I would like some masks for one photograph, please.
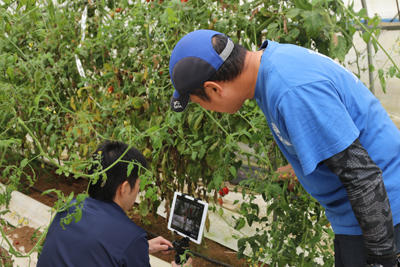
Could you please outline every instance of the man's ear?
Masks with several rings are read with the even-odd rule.
[[[118,192],[122,195],[124,195],[130,193],[131,189],[130,185],[128,181],[124,181],[122,184],[121,183],[117,189],[117,193]]]
[[[203,86],[207,95],[210,97],[212,96],[210,95],[215,95],[222,96],[223,90],[222,91],[222,87],[218,82],[212,81],[208,81],[204,82]]]

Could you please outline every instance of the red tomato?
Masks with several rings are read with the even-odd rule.
[[[222,207],[223,203],[223,202],[222,198],[218,198],[218,202],[220,206],[221,205]]]
[[[224,193],[223,189],[220,189],[219,191],[219,195],[224,196]]]
[[[227,195],[229,193],[229,189],[225,186],[222,190],[223,190],[224,195]]]

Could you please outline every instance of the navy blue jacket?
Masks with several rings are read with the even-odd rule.
[[[85,200],[82,212],[82,218],[78,223],[73,222],[65,227],[64,231],[60,225],[60,219],[66,216],[66,212],[57,214],[49,229],[42,252],[40,255],[37,266],[40,267],[60,267],[64,266],[89,267],[132,266],[145,267],[150,266],[149,261],[149,253],[148,242],[145,231],[138,226],[128,218],[120,206],[113,202],[103,202],[89,197]]]

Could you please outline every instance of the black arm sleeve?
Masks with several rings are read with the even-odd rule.
[[[389,202],[382,178],[382,172],[369,156],[357,138],[357,140],[343,151],[324,161],[330,170],[337,175],[343,184],[347,192],[350,203],[361,228],[367,253],[367,259],[369,263],[378,263],[385,264],[389,263],[389,266],[394,266],[396,249],[394,239],[394,230],[391,211]],[[391,261],[394,264],[390,265]]]

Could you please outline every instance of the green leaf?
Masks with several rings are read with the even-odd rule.
[[[245,223],[246,223],[244,218],[239,218],[236,222],[234,229],[238,230],[242,229],[245,225]]]
[[[86,199],[87,195],[88,194],[83,194],[81,193],[77,195],[76,199],[77,203],[80,203]]]
[[[269,25],[268,25],[267,29],[270,31],[275,29],[279,27],[279,24],[275,22],[273,23],[272,23]]]
[[[384,93],[386,93],[386,80],[384,75],[384,71],[383,69],[379,69],[378,72],[378,74],[381,86]]]
[[[210,146],[209,150],[211,151],[215,150],[215,149],[219,143],[219,140],[217,140],[214,144]]]
[[[294,3],[296,7],[300,8],[301,9],[308,10],[312,9],[312,5],[307,1],[309,0],[293,0]]]
[[[200,113],[200,115],[199,115],[194,123],[193,129],[194,128],[195,130],[199,130],[198,129],[202,120],[204,116],[204,113]]]
[[[71,192],[68,197],[65,201],[65,203],[69,204],[73,199],[74,195],[74,192]]]
[[[248,225],[251,226],[253,225],[251,224],[255,221],[257,221],[257,216],[253,214],[248,214],[246,217]]]
[[[195,146],[199,146],[203,144],[203,141],[201,140],[199,140],[195,142],[191,145],[194,147]]]
[[[128,165],[127,170],[127,177],[129,177],[130,176],[132,171],[134,167],[134,162],[130,162]]]
[[[395,76],[396,72],[397,71],[395,66],[391,66],[389,69],[388,73],[391,78]]]
[[[159,126],[156,125],[152,127],[147,130],[147,133],[150,134],[151,134],[159,130]]]
[[[50,147],[53,147],[54,148],[58,138],[56,133],[53,133],[50,138],[50,143],[49,141]]]
[[[141,216],[144,217],[148,215],[149,211],[147,204],[146,205],[145,201],[142,201],[139,205],[139,211]]]
[[[105,172],[101,174],[102,178],[101,187],[104,187],[107,181],[107,176],[106,172]]]
[[[198,153],[198,158],[201,159],[203,158],[206,152],[206,149],[203,145],[201,148],[200,146],[199,155]]]
[[[229,170],[233,177],[236,177],[237,175],[237,171],[235,167],[233,166],[232,165],[229,169]]]
[[[364,8],[360,9],[360,11],[356,14],[360,17],[366,17],[367,16],[367,12],[365,8]]]
[[[377,41],[375,39],[371,39],[371,44],[373,45],[375,53],[377,53],[379,49]]]
[[[370,41],[371,35],[369,32],[363,32],[362,35],[362,37],[365,43],[368,43]]]
[[[0,211],[0,215],[4,215],[8,213],[9,212],[11,211],[9,209],[5,209],[5,210]]]
[[[13,77],[14,79],[14,69],[10,67],[8,67],[6,71],[6,73],[12,81]]]
[[[132,100],[132,104],[135,109],[138,109],[142,107],[144,103],[144,100],[140,97],[134,97]]]
[[[341,36],[338,36],[337,39],[337,44],[333,49],[333,55],[331,56],[338,58],[340,62],[343,62],[347,53],[347,47],[346,45],[347,43],[345,38]]]
[[[191,155],[191,158],[193,161],[196,160],[198,152],[197,151],[193,151]]]
[[[300,34],[300,30],[296,28],[294,28],[290,30],[289,33],[289,37],[293,38],[291,39],[296,39],[299,35]]]
[[[293,18],[300,14],[300,12],[301,10],[297,8],[292,8],[286,13],[286,17],[291,18]]]
[[[322,29],[324,25],[323,22],[323,17],[319,11],[317,10],[313,10],[311,11],[307,11],[302,13],[302,15],[304,19],[304,24],[303,24],[309,36],[315,36],[320,34],[321,32],[321,27]]]
[[[75,223],[79,222],[81,220],[82,216],[82,209],[81,207],[77,207],[74,214],[75,219]]]
[[[28,164],[29,160],[25,158],[25,159],[22,160],[20,164],[20,166],[22,169]]]
[[[314,6],[320,5],[320,4],[328,2],[325,0],[312,0],[311,4]]]
[[[54,123],[51,123],[46,127],[45,132],[47,134],[49,134],[54,125],[52,124]]]

